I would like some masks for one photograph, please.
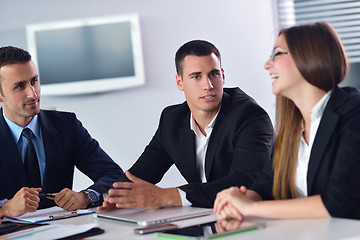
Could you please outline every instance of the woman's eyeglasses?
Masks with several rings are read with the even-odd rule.
[[[273,49],[271,54],[270,57],[273,62],[277,56],[284,55],[290,55],[290,52],[282,51],[280,51]]]

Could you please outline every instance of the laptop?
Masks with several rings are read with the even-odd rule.
[[[213,214],[213,209],[206,208],[188,207],[167,207],[163,208],[154,210],[148,210],[135,208],[127,209],[117,209],[115,210],[98,212],[97,217],[117,220],[135,223],[139,225],[145,226],[159,224],[174,221],[190,218],[203,216]]]

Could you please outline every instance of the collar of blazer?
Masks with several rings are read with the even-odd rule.
[[[1,108],[0,115],[0,154],[1,158],[0,165],[4,165],[6,170],[7,168],[10,175],[14,176],[12,179],[18,183],[13,185],[25,186],[28,181],[26,175],[22,160],[18,150],[16,144],[11,135],[12,133],[3,116],[2,110]]]
[[[218,115],[212,132],[209,140],[205,161],[205,171],[206,179],[210,179],[210,174],[211,170],[214,160],[216,151],[219,145],[218,143],[223,141],[222,140],[223,136],[224,138],[224,133],[221,129],[225,126],[227,122],[226,117],[228,115],[228,111],[231,99],[230,95],[225,92],[225,89],[224,91],[220,111]]]
[[[343,104],[347,100],[348,96],[347,92],[342,89],[335,87],[331,96],[324,110],[316,136],[314,142],[311,152],[309,163],[307,179],[308,183],[308,193],[311,193],[317,170],[321,164],[325,150],[331,138],[340,118],[340,114],[337,112],[337,108]]]
[[[46,192],[50,191],[49,186],[53,186],[53,183],[59,174],[60,165],[62,162],[62,155],[65,151],[63,150],[64,144],[61,139],[57,136],[59,132],[56,128],[56,121],[60,116],[56,115],[50,118],[49,114],[61,114],[55,111],[40,110],[39,115],[39,121],[41,128],[45,153],[46,163],[46,167],[45,169],[43,191]],[[68,126],[62,126],[65,128]]]

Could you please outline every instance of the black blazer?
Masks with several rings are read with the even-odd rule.
[[[331,216],[336,217],[342,217],[360,219],[360,93],[358,89],[352,88],[340,88],[336,87],[333,92],[326,106],[312,147],[309,163],[307,176],[308,190],[308,196],[316,195],[320,194],[324,204]],[[269,162],[259,178],[251,189],[260,194],[264,200],[269,199],[273,199],[272,192],[273,174],[271,161]]]
[[[74,168],[75,166],[82,172],[95,182],[90,188],[102,193],[107,191],[117,179],[122,172],[121,168],[101,149],[97,141],[92,138],[73,113],[68,113],[56,111],[49,111],[41,110],[39,114],[39,121],[42,134],[45,152],[46,164],[43,186],[43,192],[55,193],[65,188],[72,189]],[[15,193],[23,187],[28,185],[28,181],[21,158],[8,126],[5,121],[1,108],[0,116],[0,199],[13,197]],[[40,203],[40,208],[53,206],[55,202],[42,197]]]
[[[267,113],[251,98],[238,88],[225,89],[221,108],[216,121],[209,142],[205,162],[205,168],[207,183],[202,183],[196,169],[195,134],[190,128],[190,111],[186,102],[165,108],[162,112],[158,128],[153,138],[137,161],[129,170],[133,174],[138,177],[154,184],[158,183],[170,167],[174,164],[188,183],[179,188],[186,192],[186,198],[195,206],[212,207],[216,196],[217,192],[231,186],[238,186],[242,185],[249,186],[253,184],[254,180],[266,161],[270,159],[273,136],[273,127]],[[119,180],[128,181],[124,173]]]

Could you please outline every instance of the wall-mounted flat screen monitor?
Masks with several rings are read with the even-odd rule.
[[[60,95],[83,94],[110,91],[145,84],[142,52],[141,35],[139,23],[139,19],[137,14],[93,18],[35,24],[28,25],[26,28],[28,45],[28,49],[32,56],[34,62],[38,68],[42,90],[42,95]]]

